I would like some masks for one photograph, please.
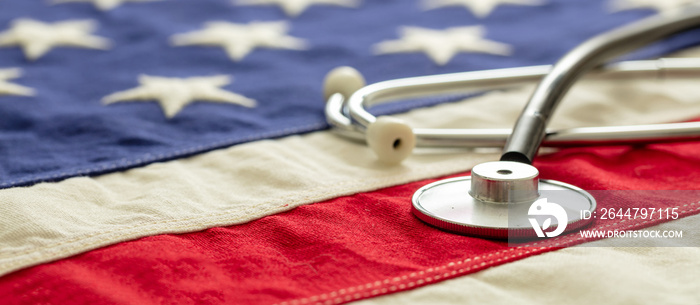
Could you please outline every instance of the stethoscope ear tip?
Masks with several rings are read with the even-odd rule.
[[[379,117],[376,121],[372,123],[367,127],[366,138],[367,143],[377,156],[380,161],[387,164],[399,164],[411,154],[416,145],[416,138],[411,127],[402,120],[390,117]]]
[[[349,98],[354,92],[364,87],[366,84],[365,80],[362,74],[354,68],[347,66],[342,66],[333,69],[327,73],[324,82],[324,100],[328,100],[330,96],[336,93],[341,93],[345,99]]]

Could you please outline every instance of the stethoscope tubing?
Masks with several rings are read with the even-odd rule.
[[[672,15],[660,15],[651,17],[596,36],[581,44],[569,52],[554,65],[551,70],[539,83],[516,123],[503,149],[501,160],[531,163],[541,143],[547,134],[546,126],[558,104],[574,83],[587,72],[617,57],[678,33],[700,27],[700,9],[690,8]]]

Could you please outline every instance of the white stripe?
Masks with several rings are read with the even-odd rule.
[[[359,305],[406,304],[433,304],[437,305],[478,304],[583,304],[697,304],[700,299],[700,293],[697,288],[700,284],[700,248],[688,246],[700,245],[700,214],[652,227],[646,230],[680,230],[684,231],[683,240],[677,240],[687,247],[610,247],[615,244],[608,240],[597,241],[580,246],[558,250],[482,271],[468,276],[461,277],[409,291],[380,297],[355,303]]]
[[[497,152],[438,151],[424,150],[412,156],[401,166],[389,167],[376,162],[371,152],[363,145],[341,139],[328,132],[319,132],[301,136],[293,136],[277,140],[260,141],[211,152],[186,159],[154,164],[142,168],[91,178],[74,178],[56,183],[45,183],[29,187],[0,190],[0,275],[25,267],[73,255],[103,246],[148,235],[196,231],[211,227],[237,224],[326,199],[468,170],[477,163],[498,158]],[[590,83],[577,88],[559,109],[552,125],[562,127],[646,123],[682,120],[700,116],[700,91],[696,90],[696,81],[674,82],[673,86],[646,81]],[[509,92],[496,92],[468,101],[419,110],[401,116],[417,127],[510,127],[531,92],[530,88]]]

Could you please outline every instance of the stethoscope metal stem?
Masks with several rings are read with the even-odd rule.
[[[343,114],[347,114],[361,128],[365,128],[375,121],[375,117],[366,110],[374,105],[406,99],[438,95],[460,94],[491,91],[497,89],[511,88],[533,83],[539,81],[551,71],[553,66],[549,65],[534,66],[478,71],[455,73],[406,78],[385,81],[369,85],[358,90],[343,103]],[[666,58],[655,60],[628,61],[607,65],[593,73],[587,74],[586,79],[596,79],[665,78],[700,76],[700,59],[676,59]]]
[[[501,160],[531,163],[541,143],[547,134],[546,126],[557,105],[577,79],[589,71],[614,58],[680,32],[700,27],[700,9],[690,9],[678,15],[652,17],[597,36],[583,43],[568,53],[554,65],[551,71],[538,85],[517,121],[509,138],[504,147]]]
[[[623,145],[700,140],[700,122],[618,126],[572,128],[548,131],[541,146],[552,147],[592,146],[597,145]],[[417,139],[417,146],[424,147],[463,147],[467,148],[486,147],[503,147],[511,133],[512,129],[441,129],[438,133],[431,129],[413,129]]]
[[[366,110],[371,106],[407,98],[418,98],[431,95],[466,93],[514,87],[538,81],[552,70],[552,65],[537,66],[425,76],[379,82],[360,89],[347,100],[340,94],[333,94],[328,98],[325,110],[326,117],[332,131],[345,137],[364,142],[366,138],[365,134],[367,126],[377,119]],[[649,142],[689,140],[700,138],[700,122],[624,126],[576,128],[559,130],[547,130],[542,146],[555,146],[613,145],[635,144]],[[613,80],[639,78],[649,78],[666,79],[696,77],[700,76],[700,60],[685,58],[667,58],[655,60],[629,61],[610,64],[585,75],[585,79],[598,80]],[[512,129],[443,129],[413,128],[417,147],[504,147]]]
[[[548,130],[542,145],[548,147],[560,147],[606,145],[624,145],[666,142],[689,141],[700,139],[700,122],[686,122],[678,123],[593,127],[584,127],[554,130]],[[495,129],[441,129],[413,128],[417,147],[442,148],[474,148],[483,147],[502,148],[505,144],[512,131],[513,130],[501,128]],[[330,97],[326,109],[326,116],[333,132],[347,138],[362,142],[366,141],[364,130],[360,125],[352,123],[351,119],[343,115],[341,111],[343,100],[342,95],[338,94]]]

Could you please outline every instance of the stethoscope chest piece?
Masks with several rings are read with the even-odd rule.
[[[583,227],[591,220],[596,207],[596,201],[589,193],[572,185],[552,180],[540,180],[538,170],[529,164],[505,161],[497,161],[479,164],[472,169],[472,176],[447,179],[429,184],[419,189],[412,198],[412,213],[424,222],[441,229],[466,235],[489,238],[508,239],[514,238],[518,239],[536,237],[549,229],[548,236],[554,231],[557,235]]]

